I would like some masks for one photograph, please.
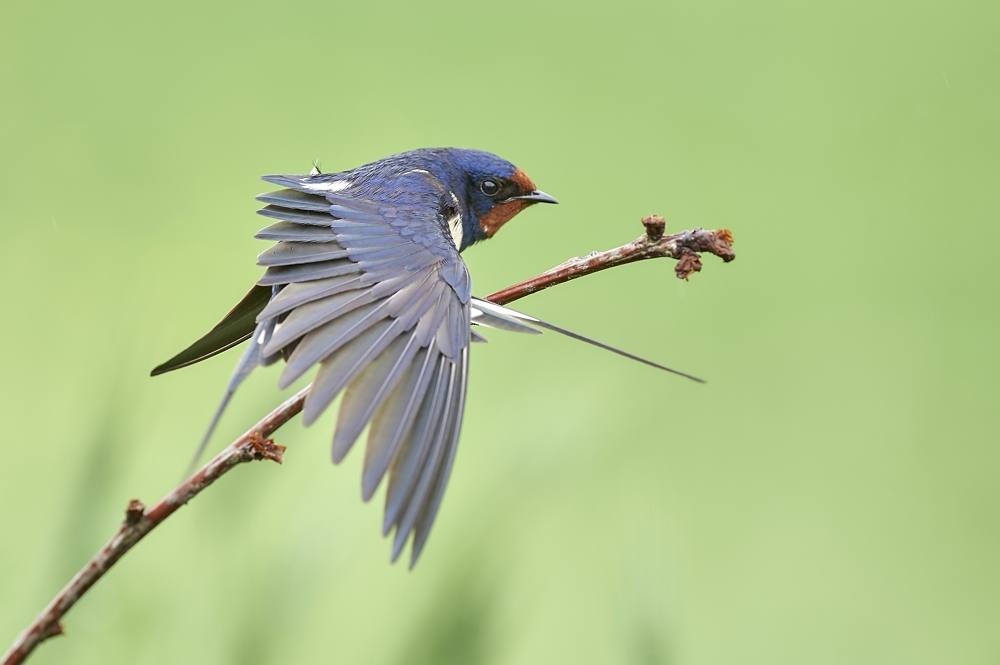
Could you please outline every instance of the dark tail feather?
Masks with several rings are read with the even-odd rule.
[[[538,326],[567,336],[572,338],[598,347],[639,362],[686,378],[701,383],[708,383],[705,380],[686,373],[660,364],[585,336],[532,317],[531,322]]]
[[[153,376],[184,367],[204,360],[241,343],[250,337],[256,325],[255,317],[267,304],[272,296],[272,287],[254,286],[246,296],[208,333],[171,359],[152,370]]]
[[[566,329],[525,314],[491,302],[474,297],[472,306],[485,312],[491,312],[499,316],[511,318],[526,322],[539,327],[553,331],[612,352],[625,357],[642,363],[689,379],[701,383],[707,383],[705,380],[660,364]]]
[[[190,476],[193,472],[223,414],[235,392],[242,383],[262,361],[262,349],[269,339],[275,325],[275,319],[270,319],[258,325],[252,334],[251,342],[245,351],[232,374],[223,398],[214,415],[209,427],[200,443],[196,452],[188,467],[186,476]]]

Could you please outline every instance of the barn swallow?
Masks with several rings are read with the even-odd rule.
[[[369,500],[388,473],[383,535],[395,530],[391,558],[395,562],[412,532],[411,567],[418,559],[426,542],[452,468],[464,411],[471,341],[485,341],[472,324],[537,335],[539,327],[563,333],[669,371],[683,374],[526,315],[472,296],[472,280],[460,253],[473,244],[489,238],[518,213],[537,203],[557,203],[555,198],[539,190],[523,171],[496,155],[474,149],[420,149],[394,155],[348,171],[324,174],[314,167],[308,175],[267,175],[262,180],[284,188],[255,197],[266,206],[256,212],[276,222],[259,231],[255,238],[277,242],[257,257],[265,273],[252,289],[209,333],[152,372],[153,376],[196,363],[250,339],[200,448],[199,455],[236,389],[255,367],[286,361],[278,386],[284,390],[318,363],[319,367],[303,407],[303,423],[310,426],[342,392],[332,451],[334,464],[344,458],[366,426],[370,424],[362,480],[362,499]]]

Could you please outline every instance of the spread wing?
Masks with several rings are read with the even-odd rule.
[[[386,535],[395,527],[392,557],[395,561],[413,532],[412,566],[423,549],[448,480],[462,422],[468,374],[472,281],[449,233],[450,191],[422,170],[382,179],[378,188],[365,191],[328,185],[330,176],[266,176],[264,180],[290,188],[257,197],[267,205],[258,213],[278,221],[260,232],[257,237],[279,241],[259,256],[259,264],[267,268],[258,285],[280,289],[256,318],[260,330],[269,332],[253,341],[260,344],[261,364],[283,355],[288,359],[279,384],[284,389],[315,365],[320,365],[303,408],[303,421],[308,426],[343,392],[333,444],[333,462],[342,461],[366,425],[370,424],[362,483],[363,498],[369,500],[385,475],[389,477],[383,529]]]

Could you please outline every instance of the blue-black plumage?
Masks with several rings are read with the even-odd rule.
[[[286,188],[256,197],[266,206],[258,213],[277,221],[259,232],[256,237],[278,242],[257,258],[265,273],[241,304],[205,337],[154,371],[155,375],[197,362],[247,339],[252,341],[237,367],[209,432],[209,436],[230,397],[253,368],[284,356],[287,362],[279,384],[284,389],[316,364],[320,366],[305,403],[302,420],[309,425],[343,392],[333,449],[334,461],[342,460],[366,425],[371,424],[363,478],[363,497],[369,500],[386,473],[389,477],[385,525],[387,533],[395,526],[393,561],[399,555],[410,533],[414,534],[412,562],[416,561],[425,543],[450,472],[464,409],[472,314],[472,283],[460,252],[474,243],[492,236],[507,221],[532,203],[557,201],[536,189],[529,177],[509,162],[484,151],[447,148],[408,151],[342,173],[264,176],[263,180]],[[524,324],[490,313],[480,324],[498,323],[510,330]]]
[[[593,341],[525,315],[472,297],[472,281],[460,253],[470,245],[493,236],[507,221],[532,204],[557,201],[537,188],[525,173],[499,156],[476,150],[445,148],[408,151],[341,173],[263,176],[263,180],[285,188],[256,197],[266,206],[257,212],[276,221],[256,234],[258,238],[278,242],[257,257],[266,272],[238,306],[202,339],[153,371],[154,375],[192,364],[248,339],[252,341],[235,369],[223,401],[202,443],[203,448],[234,391],[255,366],[287,361],[278,385],[283,389],[319,364],[303,408],[303,424],[310,425],[343,392],[333,444],[333,461],[343,460],[366,425],[369,429],[362,481],[362,498],[369,500],[384,476],[388,475],[384,529],[386,535],[395,527],[392,560],[396,559],[413,533],[411,565],[416,562],[426,542],[450,473],[464,413],[470,342],[486,340],[471,330],[471,324],[534,333],[533,325]]]

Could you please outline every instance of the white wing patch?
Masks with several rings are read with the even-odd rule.
[[[340,180],[322,183],[302,183],[303,188],[315,191],[336,192],[340,191],[349,187],[352,183],[348,180]]]
[[[457,250],[461,250],[464,232],[461,214],[457,213],[447,220],[452,239]]]

